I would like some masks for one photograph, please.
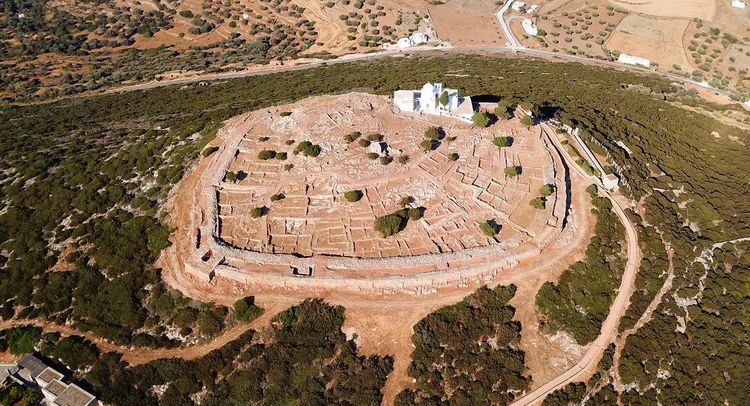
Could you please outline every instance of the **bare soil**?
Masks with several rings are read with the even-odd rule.
[[[529,372],[534,378],[535,386],[562,371],[579,357],[582,350],[569,345],[562,340],[546,337],[538,331],[533,298],[540,285],[547,280],[556,280],[564,269],[583,256],[593,229],[593,220],[588,205],[588,196],[583,189],[587,186],[576,173],[572,173],[572,216],[568,232],[542,249],[541,255],[524,259],[511,268],[501,270],[491,281],[470,281],[463,286],[441,289],[431,293],[418,295],[398,294],[384,295],[365,292],[357,293],[335,289],[310,291],[301,290],[254,290],[256,302],[267,310],[267,314],[274,313],[311,296],[321,297],[334,304],[340,304],[347,308],[344,332],[351,335],[355,333],[362,352],[395,356],[394,372],[390,376],[385,389],[385,404],[391,404],[399,391],[412,383],[406,371],[410,362],[412,327],[419,320],[439,307],[455,303],[485,282],[491,285],[516,283],[520,290],[512,303],[517,307],[517,317],[523,324],[521,347],[527,352]],[[171,249],[165,250],[159,260],[165,282],[193,298],[229,304],[247,293],[237,283],[217,276],[209,284],[184,271],[184,263],[174,248],[180,247],[181,243],[177,240]],[[200,182],[201,173],[210,166],[210,160],[203,160],[196,168],[188,173],[175,190],[171,203],[169,223],[179,229],[190,223],[192,205],[190,195]],[[214,141],[219,146],[224,140],[220,137]]]
[[[690,65],[684,48],[682,39],[689,22],[687,19],[665,19],[646,17],[635,14],[631,14],[624,18],[606,43],[607,50],[619,50],[620,52],[645,58],[657,63],[667,69],[671,69],[672,65],[677,65],[685,67]]]

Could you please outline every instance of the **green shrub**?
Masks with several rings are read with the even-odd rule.
[[[277,154],[276,151],[270,150],[261,150],[258,154],[258,158],[262,160],[268,160],[276,157]]]
[[[597,196],[598,194],[598,188],[596,184],[591,184],[586,188],[586,192],[593,198]]]
[[[236,182],[237,178],[237,173],[232,171],[228,171],[225,176],[226,181],[231,182]]]
[[[512,104],[509,100],[505,99],[501,99],[498,103],[494,110],[494,113],[497,118],[501,120],[504,120],[512,118]]]
[[[10,329],[6,334],[6,338],[10,352],[18,355],[33,352],[42,335],[42,331],[40,328],[28,326],[24,326],[20,327],[15,327]]]
[[[295,142],[295,140],[293,139],[289,139],[285,141],[285,145],[289,146],[290,145],[294,144]]]
[[[519,175],[523,172],[521,166],[509,166],[511,167],[507,167],[503,170],[506,176],[514,177]]]
[[[381,165],[386,165],[390,164],[393,160],[393,158],[389,156],[383,156],[379,158],[379,161]]]
[[[540,193],[543,197],[549,196],[554,192],[554,188],[555,188],[553,184],[546,184],[541,187],[539,191]]]
[[[508,147],[512,146],[513,142],[513,138],[510,136],[499,136],[493,138],[493,144],[498,147]]]
[[[502,227],[493,220],[487,220],[479,224],[480,229],[485,235],[489,237],[493,237],[498,234]]]
[[[378,217],[375,220],[374,228],[384,237],[392,236],[403,230],[406,226],[408,222],[408,212],[406,209],[402,209],[390,214]]]
[[[477,112],[472,116],[472,120],[473,124],[479,127],[483,128],[487,127],[490,123],[490,121],[489,117],[486,113],[482,112]]]
[[[404,164],[408,162],[409,160],[409,156],[406,154],[401,154],[403,155],[399,155],[396,159],[396,163],[397,162],[400,164]]]
[[[367,159],[371,160],[375,160],[379,158],[380,156],[379,154],[372,152],[367,152],[366,155]]]
[[[455,153],[451,153],[448,155],[448,159],[451,161],[457,161],[459,158],[459,154]]]
[[[219,150],[219,147],[217,146],[213,146],[211,147],[206,147],[201,153],[201,154],[203,157],[207,157]]]
[[[527,114],[524,114],[522,118],[521,119],[521,123],[527,127],[528,128],[530,128],[533,124],[533,118]]]
[[[426,152],[434,150],[440,145],[439,141],[428,139],[424,139],[426,140],[421,141],[419,145]]]
[[[362,191],[358,190],[351,190],[344,193],[344,197],[348,202],[353,203],[359,201],[364,195]]]
[[[368,141],[373,142],[379,142],[383,140],[384,138],[385,137],[381,134],[377,133],[372,133],[374,134],[369,134],[366,138]]]
[[[270,200],[273,202],[279,201],[285,198],[285,195],[282,193],[278,193],[271,195]]]
[[[423,217],[425,209],[424,207],[418,207],[414,208],[410,208],[407,213],[410,220],[414,220],[415,221],[419,220]]]
[[[269,136],[261,136],[260,138],[259,136],[259,141],[261,142],[265,142],[271,139],[270,138]]]
[[[449,102],[449,95],[447,91],[445,91],[440,95],[439,100],[440,104],[444,106],[447,106]]]
[[[188,18],[193,18],[194,16],[194,15],[191,10],[182,10],[178,13],[183,17]]]
[[[546,198],[544,197],[537,197],[531,200],[530,201],[530,205],[535,208],[538,209],[544,209],[546,205]]]
[[[362,134],[360,132],[356,131],[354,132],[353,132],[344,136],[344,139],[346,143],[351,143],[360,138]]]
[[[320,145],[311,143],[310,141],[301,141],[296,147],[294,151],[295,155],[301,153],[308,157],[316,157],[320,154],[321,150]]]
[[[435,126],[428,128],[425,132],[424,137],[428,139],[429,140],[438,140],[442,139],[443,135],[443,131],[440,127],[436,127]]]
[[[358,145],[361,147],[368,147],[371,143],[370,141],[364,138],[360,139],[359,138]]]
[[[247,322],[251,321],[255,319],[263,313],[263,309],[255,305],[253,298],[242,298],[237,300],[234,304],[234,317],[238,320],[243,322]]]
[[[261,207],[255,207],[250,210],[250,216],[253,218],[259,218],[267,214],[267,208],[263,206],[259,206]]]
[[[278,114],[282,117],[287,117],[291,115],[293,113],[290,111],[283,111]]]

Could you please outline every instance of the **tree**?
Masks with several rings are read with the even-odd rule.
[[[443,138],[443,131],[440,127],[436,127],[435,126],[428,128],[425,132],[424,136],[429,140],[439,140]]]
[[[226,180],[230,182],[235,182],[237,179],[237,173],[232,171],[228,171],[226,174]]]
[[[523,172],[521,166],[511,166],[505,168],[504,172],[506,176],[514,177],[519,175]]]
[[[415,200],[413,196],[405,196],[407,197],[402,197],[399,201],[399,205],[402,207],[406,207],[410,205],[415,202]]]
[[[345,142],[350,143],[354,142],[356,140],[361,137],[362,134],[360,132],[356,131],[346,135],[344,138]]]
[[[440,104],[444,106],[447,106],[449,102],[449,95],[447,91],[445,91],[440,95],[439,100]]]
[[[260,207],[255,207],[250,210],[250,216],[253,218],[258,218],[263,216],[268,213],[266,212],[268,211],[266,207],[264,206],[258,206]]]
[[[535,208],[538,209],[544,209],[546,205],[546,198],[544,197],[536,197],[530,201],[530,205]]]
[[[42,331],[40,328],[34,327],[25,326],[21,327],[16,327],[11,329],[6,335],[7,342],[11,353],[16,354],[21,354],[33,352],[36,345],[41,337]]]
[[[405,228],[408,222],[408,212],[406,209],[402,209],[390,214],[378,217],[375,220],[374,227],[376,231],[380,232],[383,237],[393,236]]]
[[[460,158],[459,155],[459,154],[454,152],[448,155],[448,159],[451,161],[456,161]]]
[[[425,209],[424,207],[415,207],[417,208],[412,208],[408,209],[408,216],[410,220],[415,220],[413,221],[419,220],[423,217]]]
[[[525,125],[528,129],[529,128],[533,125],[533,119],[530,115],[526,114],[525,113],[521,119],[521,123]]]
[[[498,103],[494,110],[494,113],[499,120],[504,120],[512,118],[512,104],[509,100],[505,99],[501,99]]]
[[[261,150],[258,154],[258,158],[262,160],[266,160],[271,159],[276,157],[276,152],[272,150]]]
[[[480,224],[480,229],[485,235],[489,237],[493,237],[498,234],[501,229],[501,226],[495,222],[496,221],[491,219],[485,221]]]
[[[544,184],[540,189],[540,194],[545,197],[551,195],[554,191],[554,185],[552,184]]]
[[[435,149],[439,146],[439,142],[434,140],[426,139],[422,141],[421,141],[419,145],[426,152],[431,151]]]
[[[513,143],[513,138],[510,136],[497,136],[499,137],[494,137],[493,141],[492,141],[495,146],[500,147],[508,147],[512,145]]]
[[[351,190],[344,193],[344,197],[348,202],[353,203],[359,201],[363,196],[363,192],[359,190]]]
[[[234,315],[236,319],[244,322],[248,322],[255,319],[263,313],[263,309],[259,307],[254,304],[254,298],[250,297],[246,297],[237,300],[234,304]]]
[[[488,126],[490,122],[489,117],[486,113],[482,112],[477,112],[472,116],[472,120],[473,124],[479,127],[484,128]]]
[[[275,193],[277,194],[273,194],[270,198],[271,201],[274,202],[279,201],[285,198],[285,195],[282,193]]]

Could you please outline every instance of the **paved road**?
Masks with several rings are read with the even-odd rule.
[[[643,74],[659,76],[677,82],[698,86],[726,96],[730,96],[730,92],[714,88],[708,85],[669,73],[652,71],[608,61],[535,49],[506,47],[478,46],[442,46],[436,47],[422,46],[405,49],[383,51],[364,54],[352,54],[325,61],[319,61],[303,64],[283,66],[271,69],[261,70],[246,70],[218,73],[200,74],[190,77],[138,84],[116,88],[107,91],[104,93],[114,93],[139,90],[144,90],[173,85],[187,84],[256,76],[268,75],[273,73],[304,70],[329,65],[348,63],[356,61],[364,61],[424,54],[447,54],[476,53],[495,55],[504,54],[517,55],[555,60],[567,61],[631,71]]]
[[[498,22],[504,33],[508,45],[513,49],[522,49],[524,48],[518,40],[517,40],[504,19],[504,15],[513,2],[515,0],[506,0],[505,4],[501,8],[495,15]]]
[[[600,335],[591,344],[588,350],[579,362],[554,379],[541,386],[514,402],[512,406],[530,405],[539,402],[547,395],[570,382],[582,380],[585,375],[589,373],[590,368],[595,367],[609,343],[613,341],[616,336],[620,319],[627,309],[630,297],[633,291],[635,279],[640,263],[640,252],[635,227],[625,213],[619,202],[608,192],[600,187],[601,193],[613,203],[613,210],[620,219],[625,228],[627,243],[627,261],[617,295],[610,308],[609,313],[601,328]],[[547,126],[547,130],[551,140],[562,153],[570,168],[576,171],[585,178],[599,179],[593,177],[589,177],[576,163],[554,134],[554,130]]]

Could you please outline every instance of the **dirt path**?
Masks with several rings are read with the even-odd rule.
[[[55,332],[65,336],[77,335],[84,337],[97,345],[102,352],[118,352],[123,354],[122,359],[132,365],[137,365],[149,362],[155,359],[176,357],[186,359],[193,359],[198,358],[220,347],[237,338],[245,332],[251,329],[258,329],[267,325],[274,315],[288,307],[287,305],[270,305],[261,316],[249,323],[237,324],[226,330],[220,335],[203,344],[199,344],[186,347],[155,349],[136,347],[126,347],[115,344],[89,332],[80,331],[70,326],[56,324],[40,320],[8,320],[0,322],[0,329],[6,329],[19,326],[34,326],[42,328],[44,332]]]
[[[563,373],[514,402],[515,406],[537,404],[550,393],[570,382],[581,380],[592,373],[607,346],[615,338],[620,319],[628,307],[630,297],[634,289],[636,275],[639,268],[641,257],[638,241],[638,236],[634,225],[626,215],[621,205],[622,196],[615,196],[600,188],[602,194],[612,202],[613,210],[622,223],[626,231],[627,247],[627,261],[617,295],[610,308],[610,312],[602,325],[600,335],[589,346],[587,351],[578,363],[568,369]],[[587,177],[564,148],[556,136],[550,137],[565,158],[570,168],[577,172],[582,176]],[[548,128],[549,134],[555,134],[552,129]]]
[[[652,319],[653,313],[661,302],[664,295],[671,289],[674,276],[673,257],[674,251],[670,246],[665,246],[667,249],[669,265],[668,270],[668,274],[662,286],[634,326],[622,332],[615,342],[615,350],[613,358],[613,372],[615,380],[615,389],[618,395],[618,401],[623,391],[623,387],[619,371],[619,364],[624,346],[629,336],[636,332]]]

